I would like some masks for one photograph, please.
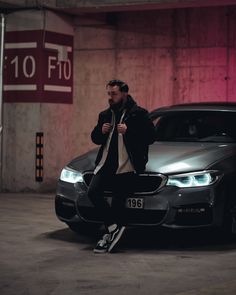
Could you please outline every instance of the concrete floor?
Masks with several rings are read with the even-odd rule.
[[[0,295],[55,295],[72,295],[94,294],[98,295],[129,294],[156,294],[167,295],[176,294],[180,295],[211,294],[236,294],[236,240],[222,238],[207,231],[170,231],[162,230],[156,231],[144,229],[127,229],[117,252],[113,254],[94,254],[92,251],[98,237],[88,235],[78,236],[67,228],[66,225],[57,220],[54,211],[54,195],[14,194],[0,194],[0,201]]]

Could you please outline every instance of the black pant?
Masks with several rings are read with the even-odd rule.
[[[99,172],[92,178],[88,191],[88,196],[91,201],[97,210],[100,216],[104,221],[105,226],[107,227],[112,224],[122,225],[125,223],[124,218],[124,212],[125,202],[126,198],[133,195],[134,190],[134,186],[136,174],[132,172],[131,173],[115,174],[110,174],[106,172]],[[104,196],[105,191],[112,191],[112,201],[111,206],[107,201]]]

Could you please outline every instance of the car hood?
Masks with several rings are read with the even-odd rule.
[[[215,143],[185,142],[157,142],[149,147],[149,160],[146,167],[146,171],[167,174],[175,174],[202,170],[210,168],[222,159],[235,153],[236,144],[219,144]],[[73,160],[68,166],[79,171],[91,170],[95,169],[94,164],[98,149],[95,149]]]
[[[230,156],[234,152],[235,148],[235,144],[221,144],[211,143],[189,142],[157,142],[150,147],[149,154],[149,160],[146,169],[148,171],[157,172],[165,174],[172,174],[189,172],[194,171],[198,171],[210,168],[214,164],[218,162],[223,158]]]

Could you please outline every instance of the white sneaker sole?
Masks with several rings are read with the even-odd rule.
[[[125,229],[124,225],[123,228],[122,226],[118,234],[114,240],[111,244],[108,249],[109,254],[120,239]]]

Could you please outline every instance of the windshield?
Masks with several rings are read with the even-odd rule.
[[[156,141],[179,141],[183,142],[187,141],[196,142],[217,142],[221,143],[228,142],[236,142],[236,112],[218,111],[184,111],[180,112],[170,112],[156,117],[153,121],[156,127]]]

